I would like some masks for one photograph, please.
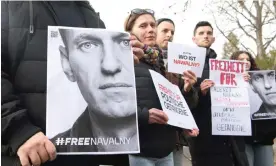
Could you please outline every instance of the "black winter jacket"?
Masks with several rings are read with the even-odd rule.
[[[40,131],[45,132],[46,123],[45,119],[46,115],[46,91],[47,51],[47,26],[51,25],[99,28],[105,28],[105,26],[88,2],[59,1],[1,1],[1,62],[2,66],[1,71],[1,123],[2,127],[1,134],[2,139],[1,144],[2,165],[7,166],[14,165],[18,165],[19,161],[16,155],[18,148],[33,135]],[[109,156],[57,156],[56,161],[43,164],[48,165],[59,166],[63,165],[78,166],[78,165],[87,166],[103,164],[122,165],[128,165],[128,155],[111,155]]]
[[[176,144],[176,131],[180,131],[182,129],[168,125],[152,124],[148,124],[149,118],[149,110],[152,108],[156,108],[162,110],[161,104],[159,99],[151,77],[149,70],[150,69],[164,75],[165,74],[161,72],[159,67],[151,65],[140,60],[140,63],[135,65],[136,89],[137,97],[138,113],[139,131],[140,147],[141,153],[137,155],[145,157],[161,158],[165,157],[171,153],[174,149]],[[180,89],[186,100],[188,105],[191,107],[196,105],[198,97],[196,91],[193,89],[187,94],[183,92],[183,89]],[[162,58],[159,62],[163,62]]]
[[[241,166],[247,166],[248,164],[247,159],[245,155],[245,145],[243,137],[218,136],[213,136],[211,129],[211,104],[210,91],[204,96],[201,94],[200,87],[201,82],[205,79],[209,79],[209,58],[216,58],[216,53],[211,48],[207,52],[203,73],[201,78],[199,78],[195,86],[196,89],[198,90],[199,100],[198,106],[194,109],[192,111],[200,132],[198,136],[190,139],[189,141],[190,145],[190,151],[192,156],[192,160],[193,166],[234,166],[232,165]]]

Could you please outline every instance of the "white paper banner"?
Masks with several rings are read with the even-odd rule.
[[[190,129],[198,129],[198,128],[193,117],[189,108],[180,90],[177,86],[171,83],[164,77],[160,74],[152,70],[149,70],[157,92],[163,110],[167,115],[169,119],[168,122],[169,125],[176,126],[181,128]]]
[[[202,75],[203,68],[205,63],[206,53],[206,48],[199,47],[173,43],[169,42],[168,45],[168,72],[183,74],[184,71],[189,70],[193,71],[196,75],[199,79]]]

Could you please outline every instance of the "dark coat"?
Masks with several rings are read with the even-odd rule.
[[[201,82],[205,79],[209,79],[209,58],[216,58],[216,53],[212,49],[208,49],[206,59],[202,76],[203,77],[199,78],[195,86],[196,89],[198,90],[199,100],[198,106],[194,109],[192,111],[200,132],[198,136],[189,140],[193,166],[234,166],[232,165],[241,166],[247,166],[248,164],[247,159],[245,153],[245,146],[244,142],[243,137],[219,136],[213,136],[211,130],[211,104],[210,91],[204,96],[201,94],[200,87]]]
[[[1,71],[1,123],[2,127],[1,134],[2,138],[1,147],[2,165],[7,166],[19,164],[16,154],[19,147],[34,134],[41,131],[45,134],[46,122],[46,110],[47,54],[47,26],[50,25],[99,28],[105,28],[104,24],[97,14],[87,1],[80,2],[66,1],[59,2],[55,1],[1,1],[1,62],[2,66]],[[128,155],[123,155],[93,156],[82,155],[78,156],[58,156],[56,160],[43,165],[59,166],[63,165],[78,166],[106,164],[119,165],[128,165]]]
[[[165,76],[165,73],[161,71],[159,65],[151,65],[141,60],[140,63],[135,65],[136,90],[137,94],[138,114],[139,130],[139,134],[141,153],[138,155],[146,157],[162,158],[170,154],[174,150],[176,143],[176,131],[180,130],[180,128],[174,127],[169,125],[151,124],[148,123],[149,119],[149,109],[156,108],[162,110],[161,104],[159,99],[155,88],[150,74],[149,69],[153,70]],[[188,94],[184,94],[185,99],[190,101],[187,103],[192,103],[191,101],[197,99],[197,95],[196,91],[192,90]],[[160,57],[159,63],[162,65],[163,61]],[[183,89],[180,89],[182,92],[183,94]]]
[[[252,136],[247,136],[245,137],[245,141],[247,144],[251,144],[268,145],[273,145],[274,141],[274,140],[276,137],[276,119],[264,119],[262,120],[251,120],[252,132]],[[260,111],[255,112],[252,116],[257,113],[261,113],[265,112],[264,109],[265,109],[263,104],[262,104],[259,110]],[[255,117],[258,118],[258,116]],[[267,118],[266,116],[265,118]]]

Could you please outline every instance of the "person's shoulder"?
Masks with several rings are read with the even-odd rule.
[[[261,106],[259,109],[259,110],[252,114],[252,118],[254,119],[263,118],[267,116],[263,114],[265,114],[265,109]]]

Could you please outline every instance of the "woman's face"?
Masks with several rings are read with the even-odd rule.
[[[248,55],[244,53],[243,53],[239,55],[237,60],[244,61],[246,61],[247,62],[246,69],[248,72],[250,70],[251,64],[250,59]]]
[[[156,43],[156,22],[152,15],[148,14],[144,14],[140,16],[139,16],[136,20],[134,24],[132,29],[132,33],[144,44],[146,44],[150,46],[154,46]]]

